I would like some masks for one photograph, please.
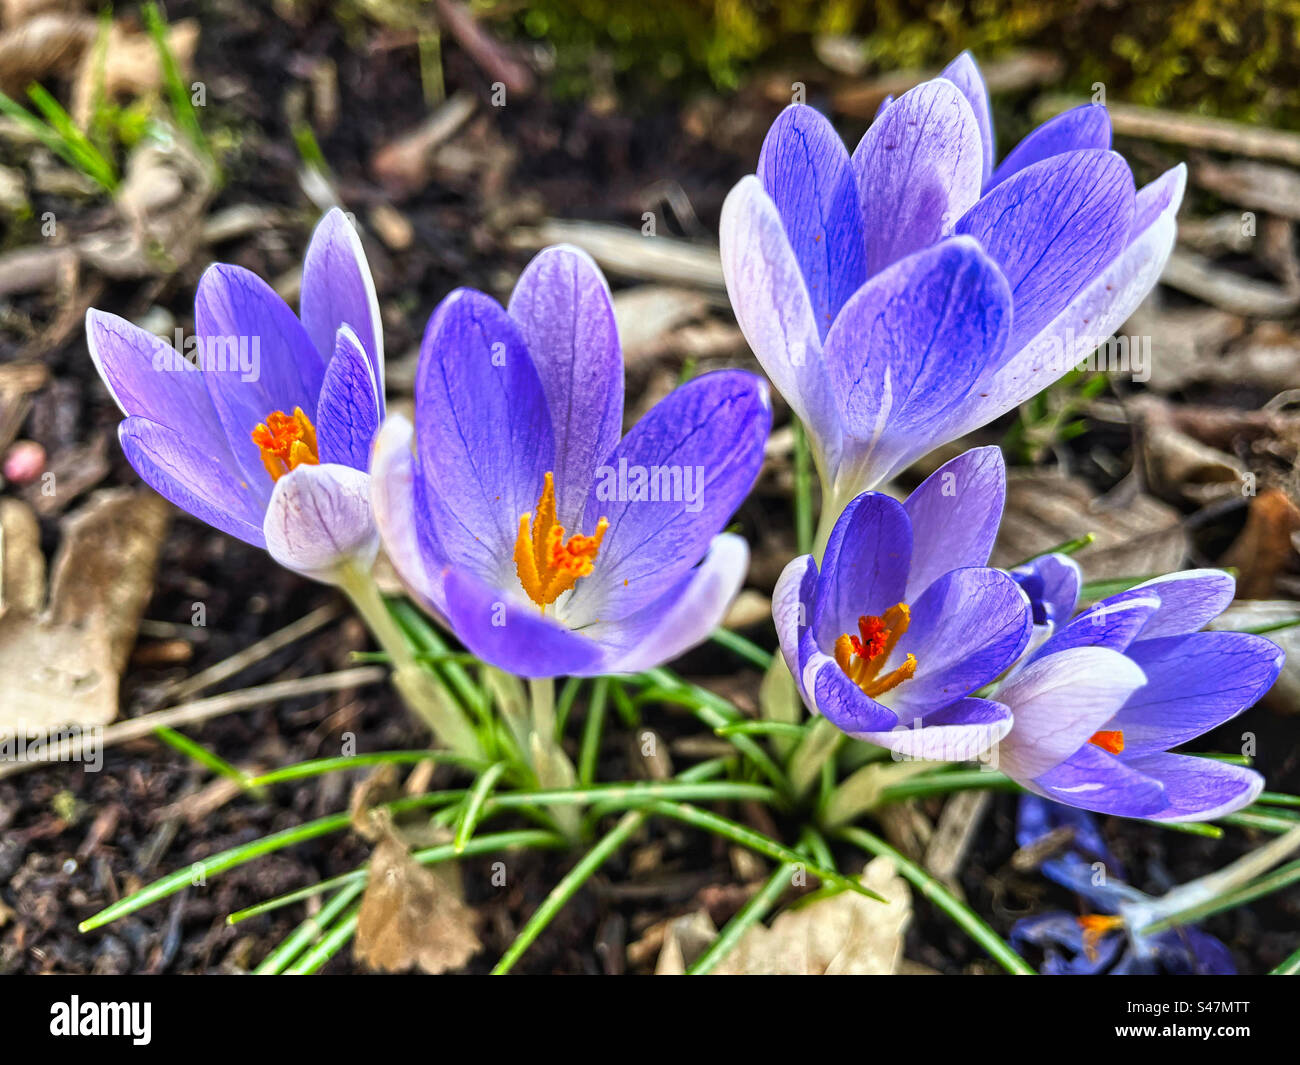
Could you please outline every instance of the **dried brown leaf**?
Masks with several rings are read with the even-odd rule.
[[[462,968],[482,947],[474,929],[475,915],[448,880],[415,862],[398,839],[386,835],[378,844],[370,862],[370,876],[359,913],[354,951],[356,958],[372,968],[395,972],[417,966],[427,973],[435,974]]]

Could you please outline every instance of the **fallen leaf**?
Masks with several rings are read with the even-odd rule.
[[[1180,568],[1187,553],[1187,542],[1178,511],[1138,491],[1127,497],[1097,497],[1092,487],[1082,478],[1050,473],[1014,473],[1009,476],[1006,509],[991,565],[1002,567],[1013,566],[1056,545],[1092,532],[1097,540],[1074,555],[1089,580],[1162,573]]]
[[[461,968],[482,948],[474,929],[475,913],[465,905],[448,879],[413,861],[404,844],[390,834],[379,841],[370,863],[370,876],[358,916],[354,956],[368,966],[385,971],[401,971],[415,966],[432,975]]]
[[[1284,490],[1270,487],[1251,500],[1245,525],[1239,535],[1220,560],[1220,565],[1238,570],[1236,593],[1242,599],[1267,599],[1277,594],[1276,582],[1279,576],[1295,568],[1298,561],[1295,537],[1300,531],[1300,509]]]
[[[1276,682],[1262,698],[1262,702],[1277,712],[1295,715],[1300,709],[1300,625],[1263,633],[1264,637],[1282,648],[1286,657],[1280,674]],[[1208,625],[1210,630],[1231,631],[1244,631],[1290,621],[1300,616],[1300,603],[1292,600],[1244,600],[1236,602]]]
[[[896,972],[902,959],[903,937],[911,917],[910,890],[889,859],[878,856],[863,871],[860,883],[889,900],[883,904],[848,890],[781,913],[768,928],[758,924],[747,931],[726,959],[714,971],[720,975],[887,975]]]

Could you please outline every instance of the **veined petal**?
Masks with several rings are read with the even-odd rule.
[[[941,78],[920,84],[899,98],[870,126],[852,157],[867,237],[867,273],[871,277],[901,259],[951,234],[958,220],[978,201],[982,185],[985,150],[975,112],[960,89],[952,82]]]
[[[1104,814],[1133,817],[1151,817],[1168,805],[1160,779],[1116,758],[1095,745],[1085,743],[1069,757],[1032,780],[1020,782],[1030,790],[1063,804]],[[1011,732],[1014,736],[1018,723]],[[1005,752],[1005,739],[1001,749]]]
[[[509,595],[459,567],[450,567],[444,575],[447,618],[456,635],[472,653],[494,666],[522,677],[539,678],[566,675],[594,675],[605,671],[605,654],[598,644],[539,611],[536,606]]]
[[[761,468],[771,414],[766,387],[757,376],[737,369],[705,373],[675,390],[646,413],[599,468],[585,508],[584,531],[590,535],[601,517],[609,522],[590,576],[580,579],[560,613],[576,629],[598,621],[619,621],[661,596],[701,559],[713,539],[748,494]]]
[[[989,568],[973,567],[951,571],[933,582],[912,605],[910,626],[882,670],[896,668],[910,652],[918,662],[915,676],[888,693],[882,700],[895,709],[904,724],[967,696],[991,681],[1020,656],[1029,638],[1032,626],[1028,601],[1021,588],[1005,573]]]
[[[1002,703],[980,698],[964,698],[885,732],[856,733],[856,738],[882,746],[910,758],[931,761],[973,761],[991,748],[1008,733],[1012,726],[1012,713]]]
[[[466,564],[502,583],[514,578],[513,552],[521,514],[532,513],[542,492],[545,472],[554,470],[555,454],[551,415],[538,373],[514,322],[496,302],[481,292],[460,288],[448,295],[434,312],[423,338],[415,387],[417,436],[416,446],[425,487],[424,497],[438,537],[453,565]]]
[[[606,670],[611,673],[637,672],[671,661],[705,640],[720,625],[727,610],[743,584],[749,561],[749,549],[742,537],[723,533],[714,538],[703,561],[661,597],[634,614],[617,622],[597,622],[582,632],[606,648]]]
[[[1132,174],[1126,162],[1114,152],[1087,150],[1058,155],[1023,170],[983,197],[956,225],[957,232],[975,237],[1006,276],[1013,292],[1014,312],[1007,349],[1016,352],[1053,320],[1105,265],[1114,260],[1130,238],[1136,208]]]
[[[608,286],[599,268],[586,252],[566,244],[545,249],[528,264],[516,285],[507,308],[511,318],[515,321],[539,376],[551,415],[556,460],[555,477],[557,520],[569,530],[578,527],[597,464],[617,446],[622,430],[624,380],[622,355]]]
[[[944,70],[939,76],[955,84],[971,107],[978,127],[983,148],[983,163],[981,173],[981,186],[987,186],[992,173],[996,147],[991,109],[987,88],[977,64],[970,51],[963,51]]]
[[[872,278],[848,301],[827,338],[824,357],[840,409],[846,440],[840,475],[852,489],[873,485],[948,437],[948,414],[1002,354],[1011,322],[1011,295],[1005,278],[973,240],[957,237],[914,255]]]
[[[375,439],[371,468],[371,499],[374,518],[384,549],[398,576],[413,598],[440,619],[446,617],[441,577],[447,561],[429,521],[423,520],[416,504],[417,463],[413,451],[414,426],[401,415],[393,415],[385,420]]]
[[[971,449],[944,464],[924,481],[903,504],[911,523],[913,538],[913,551],[906,595],[908,602],[915,601],[927,587],[949,570],[986,565],[996,538],[1005,500],[1006,488],[1005,464],[1000,448],[991,446]]]
[[[866,279],[866,246],[856,180],[847,149],[829,121],[812,107],[795,103],[786,108],[767,131],[756,172],[781,217],[790,244],[801,269],[821,339],[825,337],[837,313],[851,295]]]
[[[220,452],[205,451],[203,442],[190,441],[175,430],[140,417],[131,416],[119,424],[119,439],[128,461],[146,483],[170,502],[213,527],[259,547],[266,546],[262,530],[263,504],[240,478],[238,471],[229,468]]]
[[[305,576],[328,583],[336,583],[338,566],[352,561],[361,569],[368,569],[378,552],[379,538],[371,513],[369,476],[362,471],[339,464],[300,465],[276,481],[263,526],[268,553],[280,564]]]
[[[1075,647],[1092,646],[1108,648],[1117,651],[1126,651],[1159,608],[1159,600],[1154,594],[1129,591],[1094,604],[1055,632],[1034,656],[1040,658]]]
[[[833,658],[819,651],[814,651],[804,664],[800,681],[800,688],[811,697],[812,707],[843,732],[855,738],[867,734],[890,733],[898,723],[898,717],[892,710],[868,696],[846,675]]]
[[[1158,595],[1160,605],[1140,634],[1141,639],[1184,634],[1198,631],[1223,612],[1232,602],[1235,592],[1235,578],[1222,570],[1198,569],[1178,572],[1155,578],[1138,585],[1134,590],[1147,590]]]
[[[1174,243],[1175,217],[1183,195],[1186,171],[1181,164],[1137,193],[1132,239],[1066,306],[1018,351],[1008,346],[1008,357],[982,380],[950,414],[945,440],[956,438],[987,423],[1045,389],[1070,370],[1078,360],[1067,349],[1081,337],[1105,339],[1118,329],[1157,282]]]
[[[1153,751],[1165,751],[1214,728],[1255,703],[1274,683],[1286,657],[1280,647],[1261,636],[1230,632],[1206,632],[1142,640],[1132,645],[1126,653],[1146,675],[1147,683],[1129,697],[1114,718],[1113,727],[1124,732],[1124,760]]]
[[[323,359],[328,360],[335,352],[335,339],[341,325],[349,325],[372,365],[380,399],[381,417],[383,408],[384,359],[382,326],[375,288],[359,236],[354,226],[340,209],[334,207],[318,223],[305,256],[301,288],[301,315],[305,330]]]
[[[796,558],[786,565],[776,583],[772,598],[772,612],[781,651],[790,672],[805,699],[809,699],[802,687],[801,642],[809,629],[818,577],[818,568],[812,555],[804,555]]]
[[[1152,753],[1124,761],[1129,768],[1160,781],[1166,802],[1159,810],[1140,815],[1159,821],[1200,821],[1214,819],[1236,811],[1253,803],[1263,789],[1264,779],[1260,774],[1248,768],[1211,759],[1166,753]]]
[[[334,355],[327,368],[316,410],[316,427],[321,464],[338,463],[365,472],[369,467],[371,445],[380,423],[382,403],[372,364],[362,344],[349,325],[339,326]]]
[[[1089,149],[1110,150],[1112,134],[1108,111],[1103,105],[1089,103],[1071,109],[1048,120],[1029,133],[1006,157],[998,167],[986,187],[988,191],[1027,167],[1044,160],[1068,152]]]
[[[728,295],[740,328],[770,380],[808,429],[814,446],[833,468],[839,452],[841,431],[838,412],[823,365],[821,335],[800,265],[789,241],[779,211],[755,176],[746,176],[731,191],[723,204],[720,227],[720,251]]]
[[[1127,699],[1146,681],[1141,669],[1122,653],[1099,647],[1079,647],[1033,661],[996,689],[995,698],[1011,708],[1015,725],[999,747],[1000,766],[1006,774],[1023,783],[1040,777],[1072,755],[1115,715]]]
[[[103,382],[125,416],[138,416],[203,442],[201,446],[208,453],[230,455],[225,433],[212,405],[202,373],[171,345],[120,317],[92,308],[86,312],[86,333],[89,352]]]
[[[201,277],[195,300],[196,333],[202,345],[203,377],[233,453],[251,486],[266,501],[274,485],[263,464],[258,446],[251,439],[252,430],[273,411],[292,412],[295,408],[315,412],[326,365],[296,316],[265,281],[242,267],[214,263]]]
[[[834,525],[823,558],[810,623],[817,645],[828,650],[842,633],[856,633],[859,616],[882,616],[887,609],[904,600],[912,552],[912,529],[902,504],[882,493],[865,493],[850,502]]]

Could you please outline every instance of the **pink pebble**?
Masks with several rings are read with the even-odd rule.
[[[33,441],[21,440],[12,445],[5,457],[3,467],[3,477],[9,482],[16,485],[24,485],[36,480],[43,473],[46,463],[46,451],[40,444]]]

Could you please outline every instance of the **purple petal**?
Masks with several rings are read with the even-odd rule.
[[[268,500],[273,486],[250,433],[273,412],[315,411],[326,365],[296,316],[263,279],[240,267],[214,263],[201,278],[195,300],[196,331],[203,345],[204,380],[233,452],[252,488]]]
[[[551,417],[539,376],[514,322],[493,299],[475,290],[459,289],[448,295],[434,312],[423,338],[415,387],[418,460],[424,481],[423,503],[417,496],[417,513],[428,514],[452,564],[466,564],[502,583],[514,574],[513,551],[521,516],[534,510],[542,493],[545,473],[555,468]]]
[[[1111,127],[1108,112],[1103,105],[1089,103],[1074,108],[1050,119],[1031,132],[1012,150],[998,167],[986,188],[986,192],[1027,167],[1054,156],[1074,151],[1090,149],[1108,150],[1111,146]]]
[[[441,577],[447,560],[428,521],[422,521],[416,507],[416,461],[413,452],[414,427],[403,416],[393,415],[385,420],[375,439],[371,469],[371,504],[383,547],[399,578],[412,596],[439,619],[446,618]]]
[[[802,686],[801,645],[810,625],[818,578],[818,568],[811,554],[796,558],[787,564],[777,581],[772,595],[772,613],[780,647],[787,666],[805,698]]]
[[[848,677],[831,657],[817,651],[805,662],[800,680],[802,689],[810,695],[815,710],[845,733],[855,738],[867,734],[889,734],[898,723],[898,717],[894,712],[865,694]]]
[[[1034,791],[1064,804],[1105,814],[1133,817],[1149,817],[1167,806],[1164,789],[1158,779],[1123,762],[1094,745],[1086,743],[1061,763],[1039,775],[1034,781],[1020,781]],[[1002,751],[1007,746],[1003,740]]]
[[[890,607],[904,601],[912,551],[912,531],[903,505],[881,493],[864,493],[849,503],[834,526],[825,551],[810,622],[817,645],[829,650],[842,633],[856,634],[860,616],[881,616]]]
[[[998,688],[994,697],[1010,707],[1016,723],[1000,747],[1001,769],[1014,779],[1022,783],[1042,776],[1086,744],[1093,734],[1113,718],[1128,697],[1145,682],[1141,669],[1121,653],[1104,648],[1080,646],[1030,663]]]
[[[871,125],[852,157],[867,237],[867,268],[869,277],[914,252],[930,246],[953,231],[953,226],[978,200],[982,184],[985,151],[976,115],[959,88],[950,81],[937,79],[919,85],[901,96]]]
[[[371,443],[378,429],[381,416],[381,400],[372,365],[360,341],[349,326],[341,325],[336,340],[335,353],[327,368],[316,410],[316,425],[320,462],[342,464],[363,471],[369,468]]]
[[[328,583],[336,583],[340,565],[351,563],[368,572],[378,551],[379,540],[371,512],[369,475],[346,465],[301,465],[277,480],[263,524],[267,550],[278,563],[305,576]]]
[[[723,205],[720,228],[720,251],[728,295],[741,330],[768,377],[809,431],[815,449],[833,466],[840,447],[839,413],[824,369],[820,331],[797,257],[791,247],[779,213],[756,176],[746,176],[730,191]]]
[[[771,418],[770,403],[764,383],[753,374],[734,369],[701,374],[660,401],[638,422],[600,468],[585,507],[584,532],[591,533],[602,516],[609,524],[591,575],[579,581],[564,608],[565,619],[576,628],[598,621],[618,621],[658,598],[700,561],[712,540],[748,494],[761,468]]]
[[[931,450],[945,431],[946,415],[1002,353],[1011,320],[1011,296],[1006,282],[995,265],[971,239],[950,239],[891,267],[865,284],[846,305],[827,338],[824,359],[840,405],[844,429],[857,443],[848,476],[851,484],[875,484],[909,460]]]
[[[951,571],[932,583],[912,606],[910,627],[883,668],[885,672],[901,664],[909,652],[918,660],[915,676],[887,694],[882,701],[895,708],[904,723],[962,698],[994,679],[1022,653],[1032,629],[1028,600],[1017,584],[1005,573],[993,569],[973,567]]]
[[[1135,591],[1146,589],[1156,592],[1160,605],[1140,634],[1142,639],[1183,634],[1198,631],[1224,611],[1232,602],[1235,592],[1235,578],[1219,569],[1190,570],[1159,577],[1136,586]]]
[[[979,384],[951,414],[945,439],[953,439],[987,423],[1045,389],[1074,366],[1071,359],[1062,357],[1082,337],[1106,338],[1119,329],[1158,280],[1174,243],[1176,214],[1182,198],[1186,172],[1181,164],[1138,192],[1132,240],[1117,257],[1105,266],[1039,334],[1017,351],[1008,346],[1009,357]]]
[[[932,583],[949,570],[987,564],[998,529],[1005,500],[1005,464],[999,447],[990,446],[972,449],[947,462],[926,479],[906,500],[903,506],[910,519],[913,537],[913,550],[906,597],[912,602]]]
[[[1124,731],[1124,760],[1149,752],[1167,750],[1212,729],[1252,705],[1274,684],[1285,657],[1279,646],[1260,636],[1229,632],[1206,632],[1137,641],[1126,653],[1147,676],[1147,684],[1130,696],[1109,727]]]
[[[340,326],[349,325],[370,360],[379,389],[382,417],[384,369],[382,325],[375,288],[358,233],[343,211],[335,208],[327,213],[317,225],[305,257],[301,288],[301,312],[303,325],[321,357],[327,360],[335,353],[335,339]]]
[[[956,85],[971,107],[978,127],[983,148],[983,163],[981,173],[982,186],[987,185],[992,172],[995,153],[995,138],[990,104],[986,85],[977,64],[969,51],[964,51],[944,69],[940,76]]]
[[[263,505],[218,456],[212,455],[174,430],[134,415],[119,423],[119,439],[128,461],[146,483],[170,502],[213,527],[259,547],[266,546],[262,530]]]
[[[1236,811],[1253,803],[1263,789],[1264,779],[1260,774],[1248,768],[1211,759],[1165,753],[1151,753],[1135,759],[1125,759],[1125,765],[1161,782],[1166,802],[1159,810],[1139,815],[1162,821],[1200,821],[1214,819]]]
[[[986,699],[964,698],[885,732],[856,733],[856,738],[877,744],[909,758],[931,761],[967,761],[976,759],[1003,738],[1012,727],[1012,714],[1005,705]]]
[[[117,316],[91,308],[86,315],[87,344],[94,364],[114,400],[125,415],[142,417],[196,440],[202,439],[204,449],[233,463],[223,429],[210,400],[203,374],[170,344]]]
[[[762,146],[757,173],[779,214],[803,276],[820,336],[823,340],[840,308],[866,279],[866,249],[856,179],[846,147],[827,119],[813,108],[800,104],[789,105],[772,125]]]
[[[599,622],[583,630],[583,634],[605,647],[607,658],[605,670],[612,673],[638,672],[671,661],[702,642],[721,624],[726,612],[743,584],[749,561],[748,545],[742,538],[731,534],[720,534],[714,538],[703,561],[660,598],[619,622]]]
[[[1136,594],[1131,590],[1093,605],[1054,633],[1035,654],[1036,659],[1075,647],[1094,646],[1119,651],[1127,650],[1159,607],[1159,600],[1152,594]]]
[[[444,575],[447,616],[455,634],[470,651],[491,665],[522,677],[537,678],[565,675],[593,675],[604,671],[604,653],[599,645],[540,612],[534,604],[521,602],[461,568],[450,567]]]
[[[1126,162],[1113,152],[1089,150],[1059,155],[1021,171],[987,195],[958,222],[957,232],[975,237],[1002,270],[1012,288],[1015,309],[1007,349],[1015,352],[1051,322],[1105,265],[1114,260],[1131,236],[1135,198],[1132,174]]]
[[[555,478],[558,521],[568,529],[578,528],[597,464],[615,448],[622,434],[623,400],[623,361],[609,290],[600,269],[584,251],[563,244],[543,250],[529,264],[517,282],[508,307],[537,370],[551,415],[556,459]]]
[[[1054,553],[1036,558],[1010,571],[1010,575],[1019,583],[1029,598],[1035,624],[1057,626],[1069,619],[1075,609],[1082,584],[1082,575],[1078,564],[1066,555]]]

